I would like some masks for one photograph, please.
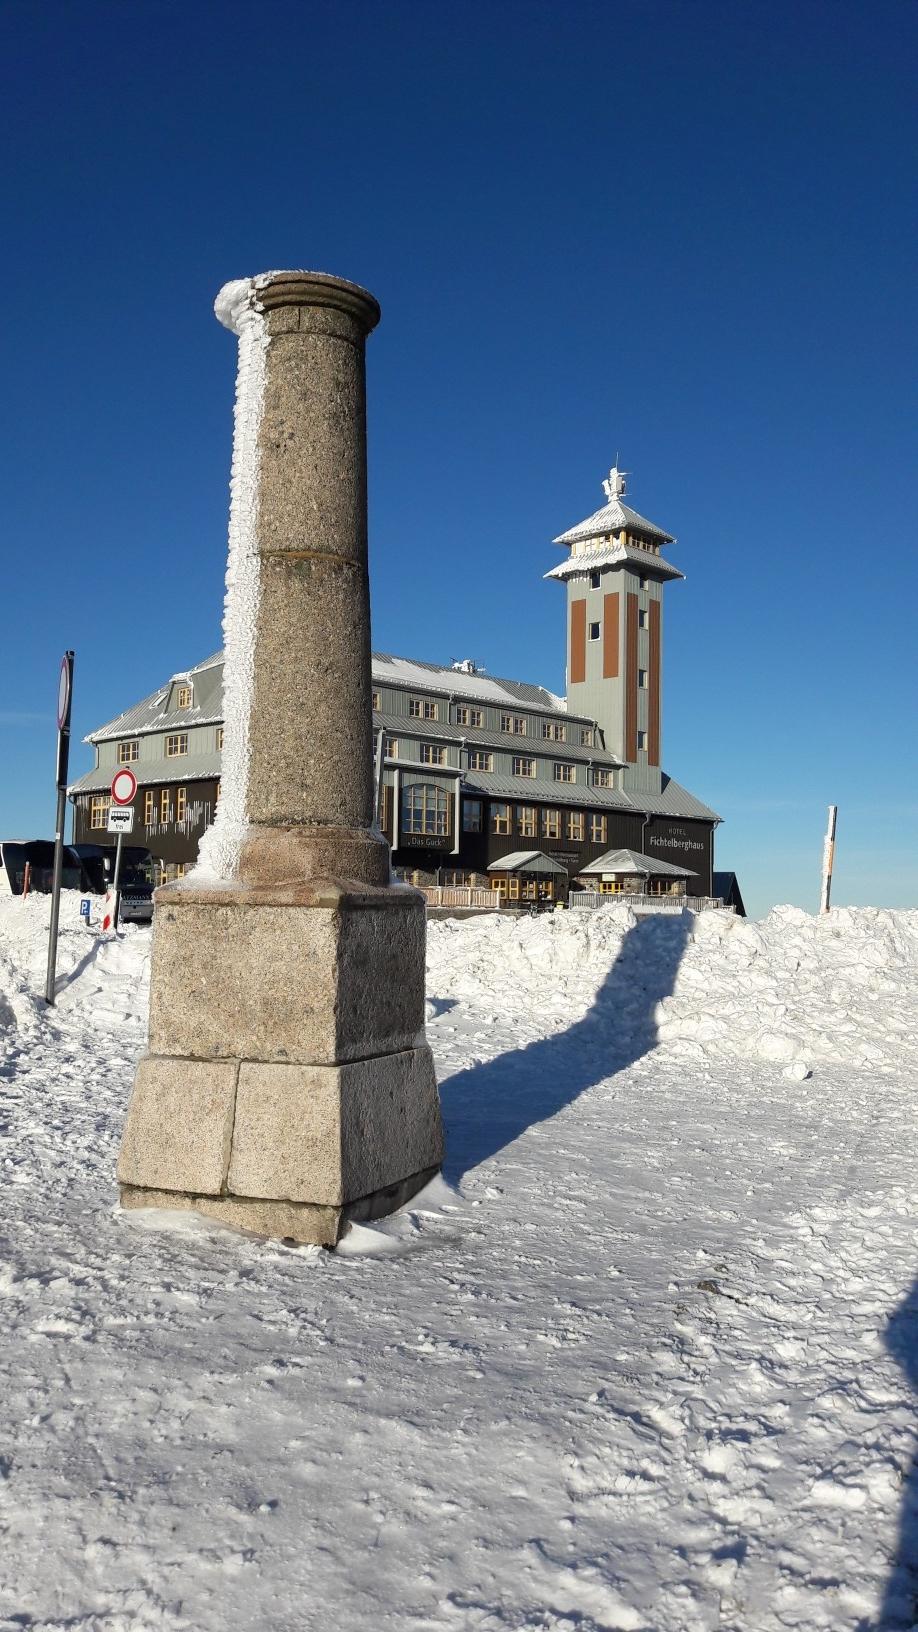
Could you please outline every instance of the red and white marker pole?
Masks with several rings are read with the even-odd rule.
[[[114,775],[110,789],[112,804],[117,807],[126,807],[132,805],[137,792],[137,778],[128,767],[121,767]],[[103,920],[103,930],[110,928],[117,932],[120,906],[120,879],[123,837],[123,829],[119,828],[118,832],[114,873],[111,889],[111,910],[109,914],[107,905]]]

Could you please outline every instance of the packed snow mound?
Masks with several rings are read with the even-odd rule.
[[[614,983],[616,1008],[603,1015],[608,1031],[626,1033],[652,1020],[659,1045],[686,1059],[749,1058],[779,1063],[800,1079],[817,1063],[855,1065],[891,1072],[918,1058],[918,912],[846,907],[815,917],[789,905],[776,908],[758,924],[724,912],[636,917],[630,908],[613,904],[593,912],[568,911],[519,920],[506,915],[429,924],[428,987],[434,1003],[452,998],[485,1006],[490,1002],[501,1017],[528,1016],[537,1007],[547,1030],[559,1029],[601,1009],[601,996],[618,964],[623,978]]]
[[[95,1024],[118,1029],[127,1014],[146,1016],[150,935],[147,926],[124,925],[118,937],[101,936],[80,917],[80,892],[65,889],[61,894],[59,933],[56,966],[56,1009],[49,1012],[44,999],[46,981],[51,897],[34,893],[25,898],[0,895],[0,1064],[48,1033],[48,1027],[93,996]],[[126,975],[131,983],[131,998],[126,1007],[119,985]]]

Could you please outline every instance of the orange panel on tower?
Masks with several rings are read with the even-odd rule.
[[[586,600],[582,599],[571,601],[570,650],[570,672],[569,683],[574,684],[585,681],[586,675]]]
[[[604,594],[603,603],[603,678],[616,678],[619,674],[619,593]]]

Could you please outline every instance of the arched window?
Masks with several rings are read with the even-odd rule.
[[[404,787],[402,799],[402,829],[407,834],[427,834],[447,836],[449,832],[449,799],[446,790],[436,785],[418,784]]]

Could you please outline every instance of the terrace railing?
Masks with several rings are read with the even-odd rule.
[[[607,904],[627,904],[637,912],[678,913],[685,909],[694,911],[727,910],[733,912],[733,908],[725,908],[722,898],[691,896],[659,896],[634,893],[608,893],[589,891],[571,891],[568,904],[572,908],[582,910],[594,909]]]

